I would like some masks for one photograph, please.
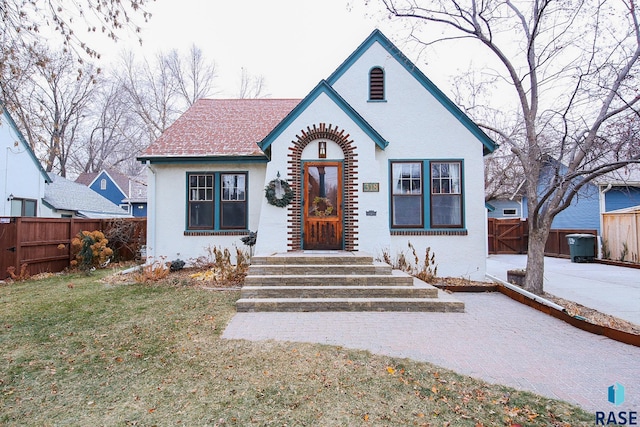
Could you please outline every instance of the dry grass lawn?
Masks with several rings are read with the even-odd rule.
[[[234,303],[240,294],[236,291],[211,291],[172,279],[156,285],[122,284],[98,280],[109,272],[101,271],[91,276],[65,275],[0,285],[0,343],[3,361],[0,370],[0,424],[10,426],[159,426],[176,425],[199,426],[448,426],[593,426],[593,415],[571,405],[528,393],[485,383],[428,364],[328,346],[273,342],[254,342],[222,340],[219,335],[235,312]]]

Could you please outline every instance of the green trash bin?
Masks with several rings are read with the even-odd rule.
[[[590,234],[570,234],[566,236],[569,245],[571,262],[593,262],[595,255],[595,236]]]

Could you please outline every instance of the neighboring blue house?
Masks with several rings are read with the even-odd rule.
[[[604,198],[604,212],[609,212],[615,210],[627,208],[640,205],[640,182],[630,183],[618,183],[620,184],[606,183],[600,184],[600,191]]]
[[[580,189],[568,208],[558,214],[552,224],[552,229],[572,229],[579,230],[596,229],[600,235],[602,220],[601,215],[606,212],[640,205],[640,165],[632,164],[622,169],[598,178],[593,182],[587,184]],[[555,161],[551,160],[541,176],[541,183],[551,182],[549,176],[554,170]],[[522,205],[522,218],[528,218],[527,199],[523,196]],[[489,201],[493,206],[497,205],[496,201]],[[539,188],[540,192],[545,191],[541,184]],[[561,173],[566,168],[561,165]]]
[[[513,199],[493,199],[488,202],[491,205],[493,209],[488,211],[488,218],[506,219],[523,218],[524,212],[527,206],[523,206],[523,200],[521,196]]]
[[[147,213],[146,174],[142,173],[137,176],[130,177],[114,170],[102,170],[97,173],[83,173],[79,175],[75,182],[82,184],[90,188],[113,203],[119,206],[126,212],[135,217],[146,217]]]

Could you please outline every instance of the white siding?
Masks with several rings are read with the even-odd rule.
[[[44,197],[45,179],[38,165],[30,153],[28,148],[20,141],[17,131],[10,124],[5,115],[0,112],[0,188],[2,192],[2,198],[0,202],[0,216],[10,216],[11,208],[10,195],[18,199],[31,199],[37,201],[38,215],[41,215],[42,199]]]
[[[187,211],[187,172],[248,172],[248,219],[249,229],[253,231],[257,230],[259,216],[260,200],[264,198],[264,164],[229,163],[221,165],[215,164],[166,165],[160,164],[151,165],[148,177],[148,203],[149,207],[147,249],[147,256],[153,260],[171,261],[179,258],[188,262],[207,254],[207,247],[228,247],[234,253],[233,247],[249,250],[240,240],[241,236],[223,236],[214,234],[199,236],[185,236]]]

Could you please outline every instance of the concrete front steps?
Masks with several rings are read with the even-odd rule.
[[[280,312],[357,311],[464,312],[464,304],[442,291],[401,271],[394,270],[386,263],[374,262],[372,256],[357,252],[331,251],[303,251],[265,256],[256,256],[252,258],[245,284],[241,291],[241,298],[236,302],[237,312],[275,311]]]

